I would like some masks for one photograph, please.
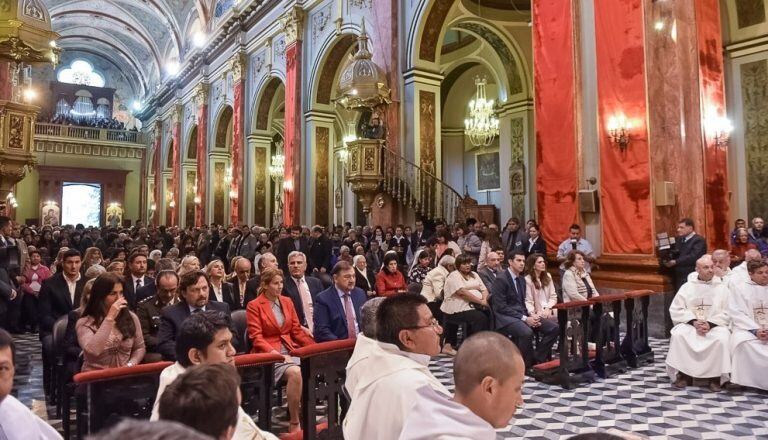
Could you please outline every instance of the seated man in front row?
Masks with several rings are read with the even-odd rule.
[[[495,317],[496,330],[514,340],[522,353],[527,368],[547,360],[558,337],[559,327],[557,323],[551,320],[529,315],[525,304],[527,287],[523,272],[526,258],[521,250],[513,250],[508,257],[509,268],[497,276],[490,290],[490,305]],[[533,340],[535,330],[541,334],[541,339],[534,355]]]
[[[355,338],[360,331],[361,308],[367,299],[367,295],[362,289],[355,287],[355,270],[351,264],[345,261],[339,261],[332,270],[333,285],[317,295],[313,309],[314,319],[314,327],[313,332],[316,342],[323,342],[341,339]]]
[[[696,265],[697,278],[686,282],[676,294],[669,310],[674,327],[671,331],[670,347],[666,361],[667,369],[677,388],[684,388],[692,378],[709,378],[709,389],[714,392],[720,391],[721,384],[727,381],[731,370],[729,347],[730,332],[728,328],[729,322],[726,309],[728,291],[726,283],[719,277],[715,276],[715,269],[712,256],[706,255],[697,260]]]
[[[768,375],[765,370],[768,365],[768,263],[761,260],[749,262],[747,268],[750,277],[750,281],[732,284],[728,304],[728,312],[731,319],[733,333],[731,339],[732,374],[731,379],[732,383],[739,385],[768,390]]]

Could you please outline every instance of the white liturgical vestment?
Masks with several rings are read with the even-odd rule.
[[[728,287],[718,276],[709,281],[703,281],[696,278],[685,283],[678,291],[669,309],[671,318],[675,325],[671,332],[670,347],[666,361],[668,374],[674,380],[678,372],[697,378],[720,378],[721,384],[728,380],[731,367],[729,348],[730,335],[727,309]],[[694,320],[708,321],[712,329],[704,335],[699,335],[694,326],[688,323]]]
[[[475,414],[471,410],[439,392],[435,391],[430,387],[425,386],[417,390],[417,401],[407,416],[402,431],[398,440],[493,440],[497,437],[494,428],[487,422]]]
[[[403,427],[404,422],[417,400],[416,390],[423,386],[428,386],[450,398],[450,393],[432,374],[428,368],[430,356],[406,352],[394,345],[377,341],[374,345],[356,343],[355,349],[347,367],[347,372],[354,379],[347,389],[351,398],[351,403],[343,424],[344,439],[389,440],[397,439]],[[366,357],[354,355],[360,349],[367,351]]]
[[[768,286],[762,286],[750,281],[733,285],[729,297],[728,308],[731,318],[733,334],[731,340],[732,372],[731,381],[739,385],[768,390],[768,375],[766,371],[768,364],[768,342],[760,341],[751,331],[763,329],[768,329]]]

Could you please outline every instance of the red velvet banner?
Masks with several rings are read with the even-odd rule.
[[[550,251],[554,251],[567,234],[567,227],[578,221],[577,190],[579,175],[575,118],[576,110],[576,77],[575,68],[577,64],[574,45],[574,14],[572,0],[535,0],[533,4],[533,30],[535,105],[537,192],[538,212],[542,235]]]
[[[196,147],[197,153],[196,169],[197,181],[197,190],[196,195],[201,201],[195,206],[195,226],[198,227],[205,223],[205,217],[207,178],[207,167],[208,163],[207,144],[207,129],[208,107],[206,103],[197,108],[197,119],[198,123],[197,130],[197,143]]]
[[[169,225],[178,225],[180,202],[179,186],[180,182],[180,157],[179,153],[180,143],[181,122],[180,120],[173,124],[172,139],[172,153],[173,157],[172,180],[172,199],[175,203],[175,205],[171,210],[171,218],[166,220]]]
[[[695,4],[699,61],[699,76],[701,99],[701,109],[704,138],[704,158],[706,235],[711,249],[721,248],[728,249],[729,245],[728,223],[729,209],[727,165],[727,146],[717,147],[715,139],[716,134],[714,128],[719,125],[718,118],[726,118],[724,88],[724,65],[722,51],[719,0],[696,0]]]
[[[243,145],[243,126],[242,119],[244,110],[243,97],[244,81],[241,79],[235,81],[233,93],[233,128],[232,151],[232,178],[230,191],[234,191],[237,197],[231,198],[230,221],[231,225],[238,225],[240,218],[240,206],[239,201],[242,196],[241,186],[244,164],[242,151]]]
[[[644,27],[642,0],[597,0],[595,4],[596,50],[601,177],[600,181],[603,242],[603,254],[652,254],[654,241],[652,229],[651,185],[646,116],[647,111],[645,86]],[[629,146],[624,151],[611,141],[608,127],[616,122],[627,127],[630,138]]]
[[[301,42],[294,42],[287,47],[285,52],[286,62],[285,107],[284,153],[285,159],[284,198],[283,223],[289,225],[300,225],[300,161],[301,157],[300,150],[300,144],[301,124],[300,120],[301,110]]]

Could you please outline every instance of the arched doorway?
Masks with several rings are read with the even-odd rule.
[[[270,174],[270,167],[280,161],[280,157],[283,153],[283,142],[285,119],[285,86],[282,80],[276,77],[270,77],[264,83],[256,100],[251,127],[251,132],[248,137],[253,173],[251,173],[253,193],[253,218],[256,223],[273,226],[282,223],[282,216],[283,190],[281,182],[274,180]]]
[[[197,125],[194,125],[186,143],[186,152],[182,164],[182,175],[184,187],[184,214],[183,218],[184,222],[182,226],[186,226],[195,225],[195,201],[197,181],[197,173],[196,169],[197,153],[198,129]]]

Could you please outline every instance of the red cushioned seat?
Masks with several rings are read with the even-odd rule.
[[[237,367],[258,366],[267,364],[271,364],[284,361],[284,357],[281,355],[273,353],[257,353],[253,354],[246,354],[235,356],[235,366]]]
[[[303,440],[303,430],[299,430],[291,433],[284,434],[280,436],[280,440]],[[316,433],[319,433],[327,428],[327,421],[316,425]]]
[[[141,364],[130,367],[120,367],[77,373],[72,380],[77,384],[116,379],[122,379],[133,376],[155,374],[160,372],[167,367],[173,364],[172,362],[165,361],[146,364]]]
[[[591,301],[572,301],[570,302],[559,303],[553,306],[553,309],[564,310],[592,305]]]
[[[653,295],[653,294],[657,293],[651,290],[635,290],[631,291],[628,291],[624,293],[628,298],[636,298]]]
[[[344,340],[339,340],[320,343],[309,345],[292,351],[290,354],[300,358],[306,358],[339,351],[348,351],[354,349],[356,339],[342,339]]]
[[[533,368],[535,370],[543,371],[555,369],[560,366],[560,359],[555,359],[550,361],[534,365]],[[589,359],[594,359],[596,356],[596,351],[591,349],[588,353]]]

